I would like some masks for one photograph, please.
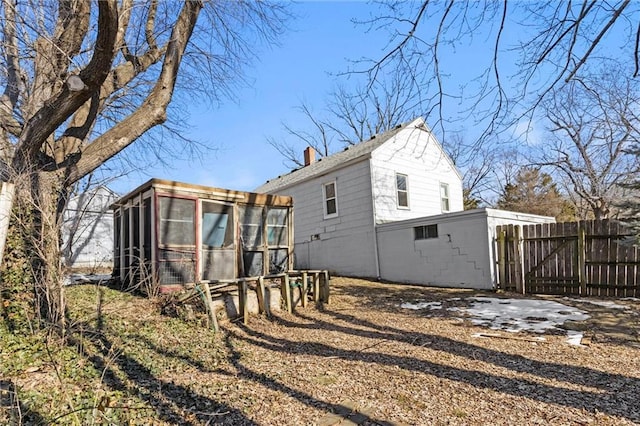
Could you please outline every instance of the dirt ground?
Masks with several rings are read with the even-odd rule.
[[[414,311],[400,308],[401,302],[422,301],[442,301],[444,306],[466,305],[465,298],[487,293],[377,283],[364,280],[333,278],[330,304],[319,310],[314,307],[299,308],[294,315],[282,314],[272,319],[253,317],[248,326],[228,323],[224,332],[230,360],[219,371],[200,374],[198,380],[227,383],[227,391],[222,398],[228,406],[244,406],[247,423],[268,425],[401,424],[417,425],[544,424],[633,424],[640,421],[640,356],[638,336],[640,313],[637,301],[622,301],[629,309],[611,309],[579,301],[546,297],[587,311],[592,317],[585,322],[569,324],[569,328],[585,330],[585,348],[568,345],[564,333],[547,334],[544,343],[526,340],[529,334],[496,333],[512,338],[480,338],[472,336],[490,331],[476,326],[445,309]]]
[[[332,278],[330,304],[320,307],[297,308],[294,314],[278,313],[271,319],[253,315],[246,327],[241,321],[224,321],[219,335],[193,323],[184,326],[152,311],[150,300],[134,297],[123,302],[109,297],[85,297],[86,306],[76,306],[79,317],[96,318],[95,300],[99,300],[97,323],[100,331],[84,334],[101,336],[94,353],[89,343],[82,345],[86,361],[105,369],[100,386],[121,392],[124,398],[138,398],[153,411],[139,410],[140,424],[243,425],[548,425],[613,425],[640,424],[640,302],[631,300],[615,301],[626,309],[614,309],[570,299],[544,297],[589,312],[591,319],[567,325],[585,333],[584,346],[568,345],[564,331],[544,334],[545,341],[532,341],[537,334],[500,332],[476,326],[447,307],[468,305],[466,298],[474,296],[521,297],[517,295],[387,284],[355,279]],[[402,302],[441,301],[443,309],[403,310]],[[110,337],[110,327],[129,330]],[[162,327],[168,330],[160,336],[151,332]],[[494,337],[476,337],[481,332]]]

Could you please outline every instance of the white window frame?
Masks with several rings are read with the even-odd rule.
[[[450,200],[449,184],[444,182],[440,182],[439,187],[440,194],[441,210],[443,212],[450,212],[451,207]],[[445,201],[446,203],[446,209],[445,206]]]
[[[339,212],[338,207],[338,202],[337,185],[336,180],[332,180],[334,181],[324,183],[322,186],[322,192],[323,206],[324,218],[327,219],[333,218],[338,216]],[[328,213],[327,204],[329,200],[334,200],[335,204],[335,213]],[[327,195],[326,188],[331,185],[333,185],[334,191],[334,197],[328,198],[327,199]]]
[[[406,210],[410,209],[409,190],[408,175],[406,174],[396,172],[395,175],[396,197],[396,205],[398,209]],[[405,181],[405,185],[406,189],[401,191],[398,187],[398,177],[400,176],[404,177]],[[400,192],[406,193],[406,197],[407,205],[405,206],[400,205]]]

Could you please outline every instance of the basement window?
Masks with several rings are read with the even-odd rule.
[[[422,226],[414,227],[414,232],[415,240],[419,240],[430,239],[438,238],[438,231],[437,224],[433,224],[431,225],[426,225]]]

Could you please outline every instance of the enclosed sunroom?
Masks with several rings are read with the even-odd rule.
[[[138,285],[144,282],[159,286],[161,292],[178,290],[189,284],[277,274],[293,268],[292,197],[229,190],[156,179],[151,179],[113,204],[114,216],[114,277],[128,287]]]

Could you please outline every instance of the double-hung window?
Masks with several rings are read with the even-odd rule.
[[[440,183],[441,208],[442,212],[449,212],[450,210],[449,193],[449,185],[445,183]]]
[[[409,208],[408,187],[408,176],[400,173],[396,173],[396,181],[397,203],[397,208],[407,209]]]
[[[323,184],[323,193],[324,215],[325,218],[330,218],[338,216],[337,194],[336,181]]]

